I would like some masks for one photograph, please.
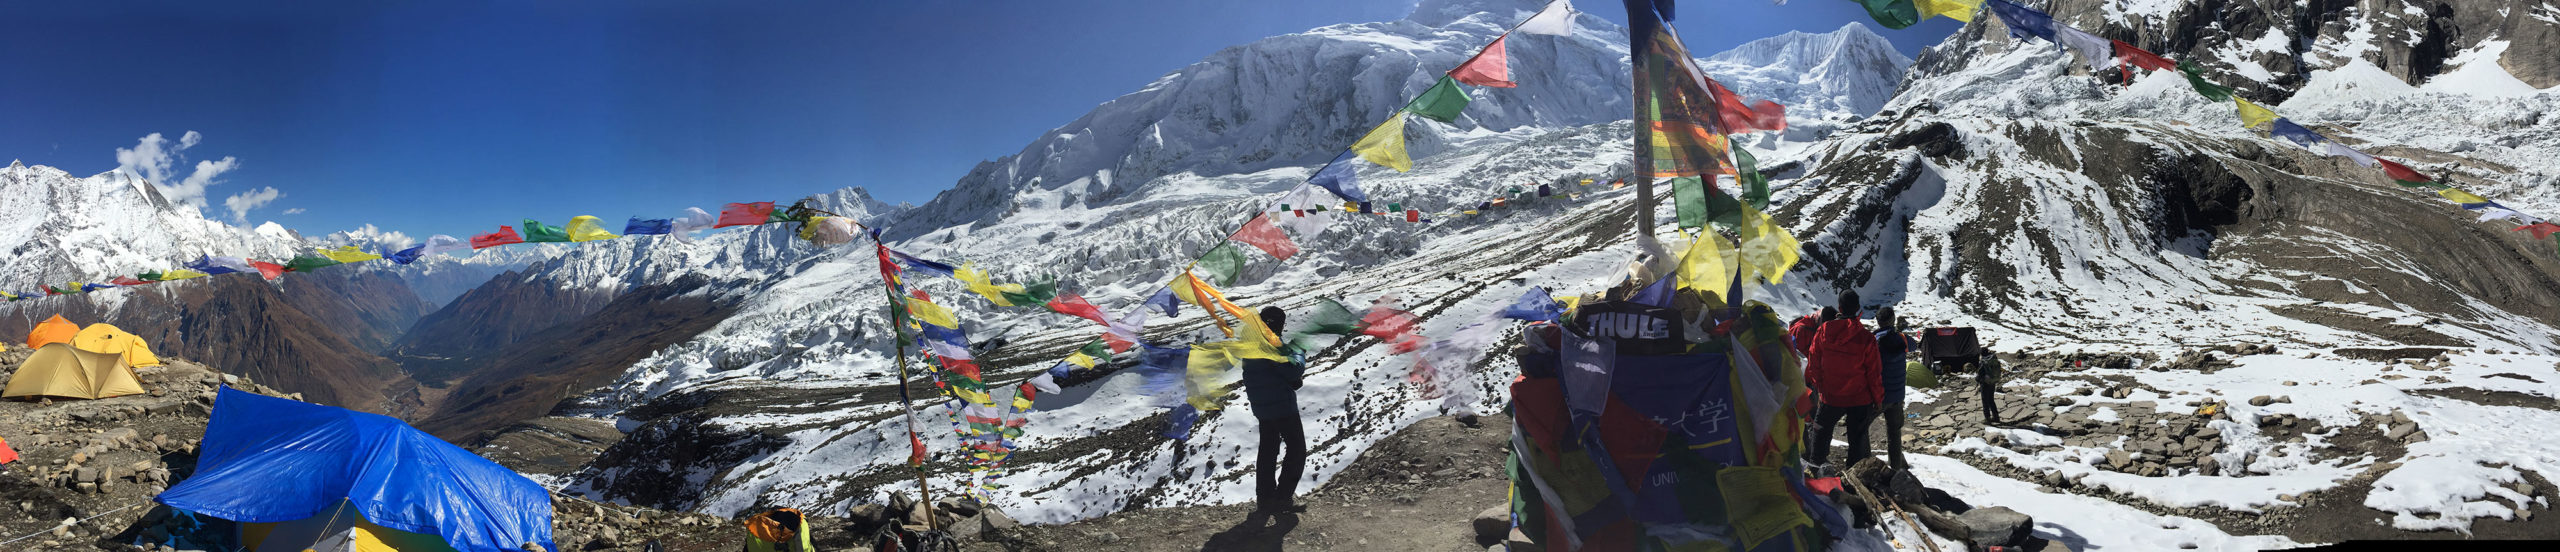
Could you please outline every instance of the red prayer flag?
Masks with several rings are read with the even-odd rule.
[[[2417,183],[2432,182],[2432,177],[2419,173],[2407,166],[2385,159],[2378,159],[2388,176],[2396,181]]]
[[[1508,88],[1516,87],[1516,83],[1509,81],[1505,43],[1507,35],[1487,46],[1474,57],[1449,73],[1452,78],[1462,83],[1479,86]]]
[[[2149,70],[2176,70],[2176,63],[2166,58],[2120,41],[2112,41],[2116,58],[2120,63],[2118,68],[2128,83],[2132,80],[2129,67],[2138,67]]]
[[[714,227],[721,228],[736,226],[766,224],[774,207],[774,202],[755,202],[753,203],[730,203],[725,205]]]
[[[1115,354],[1125,352],[1136,344],[1113,334],[1107,333],[1102,336],[1107,345]]]
[[[1416,223],[1420,222],[1420,214],[1418,210],[1413,210],[1409,209],[1405,213],[1406,222],[1412,223]]]
[[[502,225],[499,231],[475,236],[471,240],[471,244],[474,250],[501,245],[523,243],[522,239],[511,226]]]
[[[1236,232],[1233,239],[1256,247],[1278,259],[1288,259],[1300,250],[1291,239],[1264,215],[1257,215],[1253,220]]]
[[[274,280],[278,278],[286,271],[286,267],[273,263],[261,261],[251,261],[252,266],[267,280]]]
[[[121,276],[109,281],[109,283],[120,286],[135,286],[153,283],[145,281],[129,276]]]
[[[1109,324],[1101,310],[1075,294],[1061,294],[1047,302],[1047,307],[1054,312],[1080,317],[1108,327]]]
[[[909,460],[910,465],[916,467],[920,467],[923,463],[926,457],[926,449],[914,432],[910,430],[909,435],[911,443],[911,454]]]
[[[1786,124],[1783,106],[1767,100],[1752,100],[1733,93],[1712,78],[1705,79],[1719,104],[1718,117],[1727,134],[1760,131],[1779,131],[1785,129]]]
[[[2535,239],[2549,239],[2554,233],[2560,233],[2560,226],[2549,222],[2538,222],[2534,224],[2515,228],[2516,231],[2524,231],[2532,233]]]

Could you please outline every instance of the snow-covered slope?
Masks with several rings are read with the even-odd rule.
[[[0,171],[0,289],[22,293],[41,290],[40,285],[75,281],[94,281],[152,270],[165,270],[203,254],[272,257],[291,255],[297,245],[291,238],[205,219],[193,209],[174,206],[145,181],[119,171],[80,178],[48,166],[26,166],[15,162]]]
[[[1787,107],[1791,119],[1819,120],[1839,116],[1865,117],[1878,111],[1893,95],[1911,59],[1894,50],[1890,42],[1863,22],[1851,22],[1832,32],[1818,34],[1794,32],[1756,40],[1704,59],[1700,67],[1741,95],[1776,101]]]

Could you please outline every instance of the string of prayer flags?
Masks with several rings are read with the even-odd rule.
[[[322,256],[336,263],[346,263],[361,262],[380,259],[380,255],[365,252],[353,245],[334,248],[319,248],[315,251]]]
[[[2054,24],[2050,15],[2004,0],[1985,0],[1990,8],[2003,22],[2012,38],[2023,40],[2030,36],[2049,41],[2055,40]]]
[[[1518,33],[1560,36],[1571,36],[1573,32],[1573,10],[1569,1],[1559,0],[1549,4],[1538,13],[1523,22],[1513,30]]]
[[[746,225],[760,225],[769,222],[774,209],[774,202],[754,202],[750,203],[734,203],[726,204],[712,228],[722,228]]]
[[[1295,255],[1299,250],[1292,240],[1273,223],[1269,214],[1258,214],[1234,234],[1233,239],[1255,247],[1277,259],[1285,260]]]
[[[250,261],[251,267],[265,279],[271,281],[281,277],[282,274],[288,270],[286,266],[263,261]]]
[[[2108,40],[2087,32],[2068,26],[2055,26],[2055,41],[2072,50],[2080,56],[2093,75],[2115,64],[2116,58],[2112,51],[2113,43]]]
[[[566,228],[550,226],[532,219],[526,219],[522,221],[524,228],[523,238],[525,243],[563,243],[571,241]]]
[[[2230,101],[2233,97],[2234,88],[2219,85],[2206,80],[2202,75],[2202,68],[2191,61],[2180,61],[2177,66],[2178,70],[2183,73],[2194,89],[2199,95],[2217,102]]]
[[[1351,149],[1369,162],[1395,169],[1399,172],[1411,171],[1413,163],[1406,149],[1403,132],[1405,125],[1403,112],[1399,111],[1354,144]]]
[[[1231,286],[1236,282],[1246,263],[1243,254],[1230,243],[1223,242],[1214,247],[1200,257],[1193,266],[1206,274],[1219,286]]]
[[[891,255],[900,263],[904,264],[906,268],[919,270],[944,276],[954,276],[957,269],[948,264],[919,258],[903,252],[891,251]]]
[[[1410,113],[1444,123],[1455,123],[1465,108],[1472,100],[1465,92],[1454,78],[1444,75],[1431,87],[1409,102],[1404,110]]]
[[[1510,81],[1505,43],[1508,35],[1498,38],[1474,56],[1449,73],[1457,82],[1484,87],[1508,88],[1517,87],[1516,83]]]
[[[604,229],[601,218],[589,215],[580,215],[572,218],[565,228],[564,234],[568,241],[575,242],[581,242],[594,241],[619,238],[620,237]]]
[[[1105,326],[1110,325],[1103,312],[1080,296],[1073,294],[1061,294],[1046,303],[1047,308],[1054,312],[1086,319]]]
[[[1903,29],[1918,23],[1922,18],[1920,11],[1913,0],[1855,0],[1865,8],[1871,18],[1880,25],[1890,29]]]
[[[1144,325],[1151,305],[1142,304],[1121,317],[1107,324],[1108,328],[1103,337],[1108,349],[1114,353],[1125,352],[1140,339],[1138,332]],[[1159,297],[1165,297],[1169,299],[1169,295],[1160,294]]]
[[[474,236],[470,242],[474,250],[503,245],[523,243],[524,241],[516,232],[513,227],[502,225],[498,231]]]
[[[800,238],[820,247],[828,247],[850,242],[857,238],[854,223],[850,218],[838,216],[817,216],[804,221],[798,234]]]

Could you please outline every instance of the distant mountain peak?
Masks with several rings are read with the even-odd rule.
[[[1433,27],[1443,27],[1477,14],[1491,14],[1510,22],[1514,22],[1540,10],[1549,4],[1549,0],[1422,0],[1405,20]]]

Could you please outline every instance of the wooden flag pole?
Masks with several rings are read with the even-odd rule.
[[[939,530],[933,513],[933,499],[928,480],[920,464],[916,470],[921,500],[920,506],[925,512],[925,523],[929,530]],[[901,338],[897,346],[899,380],[902,390],[902,397],[906,393],[905,388],[909,385],[905,342]],[[911,440],[917,437],[917,424],[911,403],[902,404]],[[892,328],[902,336],[905,328]],[[899,325],[893,316],[892,325]]]
[[[1649,238],[1655,234],[1655,199],[1650,171],[1652,163],[1650,145],[1651,118],[1649,114],[1651,99],[1645,60],[1655,31],[1661,24],[1652,6],[1653,0],[1622,0],[1629,19],[1630,55],[1634,113],[1631,126],[1633,157],[1630,177],[1637,187],[1637,218],[1639,235]]]

